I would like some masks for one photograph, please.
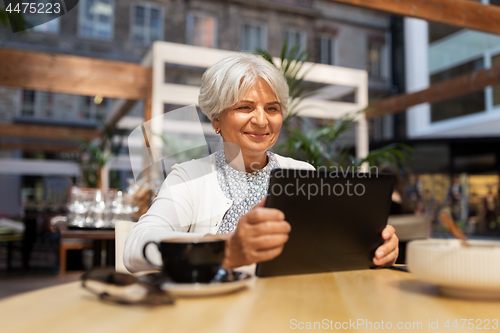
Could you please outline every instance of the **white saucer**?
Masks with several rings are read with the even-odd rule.
[[[198,297],[218,295],[239,291],[244,288],[249,287],[254,283],[255,278],[247,274],[241,274],[236,281],[224,282],[198,283],[189,283],[183,284],[168,282],[161,284],[161,289],[165,290],[174,295],[180,297]]]

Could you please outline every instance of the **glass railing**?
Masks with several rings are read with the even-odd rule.
[[[500,47],[500,36],[481,32],[467,30],[463,30],[439,40],[429,45],[429,73],[432,74],[451,68],[475,58],[482,56],[484,52],[495,49]]]

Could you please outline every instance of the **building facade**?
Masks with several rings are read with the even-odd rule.
[[[76,8],[59,18],[20,34],[14,34],[6,28],[0,28],[0,47],[65,54],[139,63],[154,40],[163,40],[171,42],[231,50],[252,51],[258,48],[267,49],[273,56],[279,56],[284,39],[290,44],[297,42],[309,55],[311,61],[359,69],[367,69],[370,75],[370,89],[373,97],[387,94],[392,90],[391,55],[391,20],[389,16],[371,11],[325,1],[297,0],[274,0],[270,1],[248,0],[205,1],[153,0],[149,2],[101,0],[81,0]],[[103,120],[112,102],[95,103],[93,97],[80,97],[7,88],[0,88],[0,122],[16,121],[16,118],[66,120],[75,120],[82,123],[91,119]]]
[[[495,172],[500,171],[500,85],[494,85],[472,93],[432,104],[426,103],[409,108],[403,115],[406,122],[406,142],[415,147],[415,169],[420,172],[470,173]],[[410,92],[419,91],[442,81],[500,64],[500,36],[428,22],[411,18],[404,18],[404,27],[405,91]],[[483,0],[484,4],[500,5],[496,0]],[[389,142],[394,138],[386,138],[375,145],[381,145]]]
[[[298,42],[301,50],[308,52],[310,61],[358,69],[368,70],[370,96],[374,99],[389,95],[394,89],[392,59],[394,21],[389,15],[327,1],[297,0],[154,0],[147,1],[113,0],[81,0],[77,7],[61,17],[31,29],[22,34],[15,34],[6,28],[0,28],[0,47],[42,52],[77,55],[87,57],[139,63],[155,40],[229,50],[252,51],[258,48],[266,49],[274,56],[279,56],[285,39],[289,46]],[[79,96],[49,92],[0,87],[0,123],[29,123],[97,127],[111,111],[114,101],[100,96]],[[77,156],[68,154],[12,150],[4,149],[1,155],[3,160],[14,159],[52,159],[52,164],[66,157],[75,164]],[[166,65],[166,80],[198,86],[202,73],[192,69]],[[127,117],[142,117],[142,105],[138,103]],[[393,126],[392,116],[381,121],[387,126]],[[379,137],[382,126],[380,121],[374,125]],[[165,111],[179,107],[178,105],[165,105]],[[13,138],[3,138],[0,132],[0,143]],[[11,177],[6,170],[0,177]],[[19,180],[20,187],[30,186]],[[39,175],[49,177],[50,172]],[[36,177],[35,169],[30,175]]]

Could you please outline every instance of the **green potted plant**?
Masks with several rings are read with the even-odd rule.
[[[341,137],[354,127],[356,117],[368,109],[361,110],[356,113],[346,115],[318,128],[304,131],[301,126],[302,120],[299,114],[299,104],[303,99],[314,96],[316,85],[303,81],[307,71],[299,75],[305,63],[309,58],[305,51],[300,51],[299,45],[295,44],[289,50],[286,41],[282,47],[279,67],[274,63],[270,54],[265,50],[259,49],[255,51],[282,71],[287,80],[290,90],[290,97],[289,116],[284,121],[284,133],[287,139],[276,148],[284,154],[293,158],[307,161],[316,167],[323,166],[329,167],[334,166],[342,167],[351,166],[357,169],[365,163],[371,166],[386,166],[390,167],[401,166],[404,162],[406,153],[412,153],[412,148],[406,145],[397,143],[388,145],[370,152],[366,157],[358,159],[351,153],[351,149],[341,143]]]

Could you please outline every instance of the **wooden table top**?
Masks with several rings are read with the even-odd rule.
[[[86,291],[76,282],[22,294],[0,301],[1,329],[2,333],[21,332],[53,333],[102,332],[149,332],[232,332],[283,332],[294,331],[313,326],[332,329],[344,327],[343,331],[367,332],[379,332],[376,327],[382,325],[387,329],[390,322],[393,330],[400,326],[400,331],[417,332],[441,332],[445,331],[476,332],[478,327],[486,328],[487,319],[491,332],[500,331],[500,301],[474,301],[449,298],[439,295],[438,287],[418,281],[409,273],[385,269],[379,269],[256,279],[252,288],[232,294],[201,298],[178,298],[175,305],[149,308],[144,306],[126,306],[102,303],[93,295]],[[461,330],[463,322],[459,319],[470,319]],[[456,318],[458,329],[451,327]],[[429,329],[429,322],[433,325],[436,329]],[[447,319],[451,328],[445,328]],[[473,330],[466,327],[472,324]]]

